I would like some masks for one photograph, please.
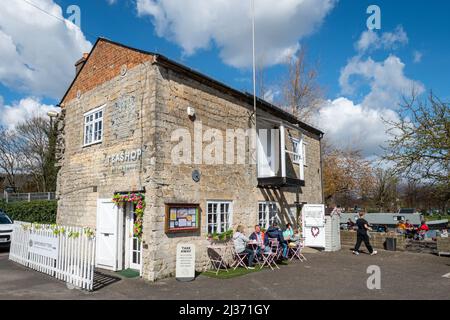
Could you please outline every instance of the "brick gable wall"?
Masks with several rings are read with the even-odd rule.
[[[152,55],[146,54],[114,44],[100,38],[94,50],[93,49],[85,65],[69,90],[66,96],[62,102],[63,106],[72,100],[77,97],[78,90],[82,94],[94,89],[100,85],[109,81],[120,75],[122,66],[126,66],[128,71],[146,61],[153,61],[154,57]]]

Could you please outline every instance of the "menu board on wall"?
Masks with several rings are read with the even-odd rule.
[[[166,204],[165,233],[188,232],[195,232],[200,230],[199,211],[199,204]]]

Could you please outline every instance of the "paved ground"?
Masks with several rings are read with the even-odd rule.
[[[8,260],[7,253],[0,253],[0,299],[196,299],[351,299],[450,299],[450,279],[442,276],[450,272],[450,258],[423,254],[392,252],[382,251],[376,257],[363,254],[355,257],[347,248],[335,253],[316,253],[307,255],[308,262],[295,262],[277,271],[267,270],[228,280],[218,280],[200,275],[194,282],[181,283],[173,279],[150,283],[140,279],[122,279],[92,293],[68,289],[65,284],[45,275],[25,268]],[[367,268],[371,265],[378,265],[381,270],[381,290],[367,290]]]

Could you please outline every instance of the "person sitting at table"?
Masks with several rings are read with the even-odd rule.
[[[261,229],[260,225],[255,225],[255,231],[250,235],[249,239],[252,240],[256,241],[258,243],[258,247],[256,251],[256,254],[258,255],[262,252],[267,251],[271,248],[266,247],[264,243],[265,238],[265,234]]]
[[[285,240],[289,242],[297,242],[299,239],[300,238],[296,235],[295,234],[291,224],[287,222],[285,231],[283,232],[283,236],[284,240]]]
[[[425,238],[426,233],[430,230],[426,223],[427,222],[423,220],[419,228],[417,228],[417,233],[420,240],[424,240]]]
[[[244,231],[244,226],[240,225],[238,225],[237,229],[233,236],[233,240],[236,253],[238,254],[245,253],[247,254],[248,262],[248,268],[250,269],[254,269],[254,251],[250,248],[247,247],[247,243],[251,240],[249,238],[245,236]]]
[[[272,226],[269,227],[265,235],[265,239],[264,243],[266,247],[270,246],[269,239],[277,239],[279,243],[279,244],[282,248],[282,252],[283,258],[287,259],[288,249],[287,241],[284,240],[283,234],[281,230],[278,226],[277,222],[273,222]]]
[[[400,220],[397,225],[396,227],[397,233],[404,234],[406,230],[406,225],[404,221],[402,220]]]
[[[411,237],[412,238],[414,236],[415,232],[414,224],[413,226],[410,222],[410,220],[406,220],[405,226],[405,230],[407,237]]]

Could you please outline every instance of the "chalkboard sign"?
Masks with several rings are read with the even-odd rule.
[[[166,233],[189,232],[196,232],[200,230],[199,209],[199,204],[166,204],[165,231]]]

